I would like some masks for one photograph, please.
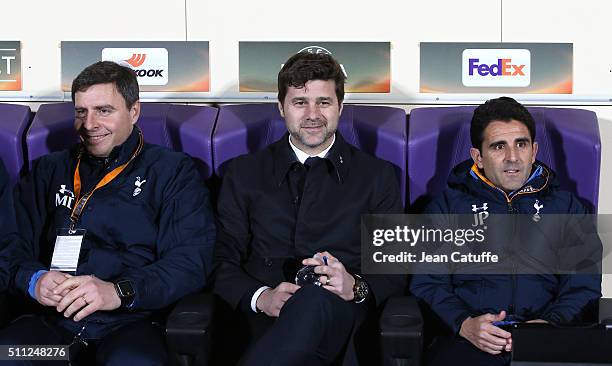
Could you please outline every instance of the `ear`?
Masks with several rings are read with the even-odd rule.
[[[343,102],[340,102],[339,105],[339,115],[343,114],[342,113],[343,107],[344,106]]]
[[[282,104],[279,100],[278,102],[278,107],[280,114],[283,118],[285,118],[284,109]]]
[[[533,164],[535,162],[537,153],[538,151],[538,143],[536,142],[534,142],[532,146],[533,150],[532,160],[531,163]]]
[[[140,113],[140,109],[141,105],[139,100],[137,100],[132,106],[129,111],[132,125],[134,125],[138,120]]]
[[[473,148],[470,148],[470,154],[474,162],[475,163],[476,163],[479,169],[482,169],[483,167],[482,161],[482,157],[479,149],[475,148],[471,147]]]

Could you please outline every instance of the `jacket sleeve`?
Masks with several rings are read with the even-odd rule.
[[[588,311],[594,309],[595,302],[601,297],[601,275],[590,275],[575,274],[571,275],[563,275],[559,276],[558,292],[555,300],[547,307],[542,316],[542,319],[554,324],[561,324],[584,321],[584,317]]]
[[[17,239],[15,214],[13,202],[12,191],[8,175],[0,158],[0,292],[4,292],[7,288],[14,271],[14,261],[12,257],[13,249]]]
[[[437,315],[450,327],[454,334],[458,334],[464,320],[473,314],[474,310],[459,297],[455,293],[451,274],[417,274],[412,277],[410,288],[411,293],[421,300],[428,304],[432,311]],[[435,215],[448,213],[449,209],[445,194],[429,204],[425,210],[426,213]]]
[[[570,262],[565,269],[575,269],[577,274],[566,274],[558,275],[558,289],[555,299],[545,310],[542,316],[543,319],[555,324],[559,324],[585,321],[585,317],[596,308],[596,302],[601,296],[601,274],[602,244],[597,232],[595,215],[588,215],[585,207],[572,194],[569,211],[569,220],[564,227],[564,237],[566,242],[564,247],[567,251],[559,256],[566,259]]]
[[[239,174],[241,170],[238,166],[240,158],[230,161],[223,179],[218,201],[217,243],[215,249],[215,268],[214,291],[235,309],[240,307],[244,311],[250,311],[250,300],[257,289],[265,285],[245,272],[242,267],[248,256],[247,252],[251,241],[251,233],[249,225],[248,199],[242,188],[245,184],[240,184]]]
[[[184,296],[202,289],[205,285],[212,268],[212,254],[215,237],[215,226],[209,198],[209,193],[190,158],[184,157],[179,163],[173,176],[165,187],[157,188],[163,190],[163,202],[159,215],[159,231],[156,246],[158,260],[141,268],[132,269],[124,273],[122,279],[129,279],[134,286],[136,294],[132,308],[148,310],[159,309],[167,306]]]
[[[473,314],[473,309],[455,294],[453,288],[451,275],[426,275],[420,274],[413,276],[411,281],[410,290],[416,297],[428,304],[432,311],[437,315],[450,327],[454,334],[458,334],[464,320]]]
[[[19,182],[15,189],[15,209],[17,225],[19,236],[15,241],[13,248],[12,259],[16,269],[12,286],[27,296],[29,283],[34,273],[40,270],[48,270],[49,267],[40,261],[41,251],[41,245],[46,242],[43,231],[47,222],[48,212],[46,202],[50,176],[53,168],[45,160],[45,156],[34,161],[31,172]]]
[[[377,182],[373,196],[373,207],[372,214],[398,214],[402,213],[403,209],[402,201],[398,181],[393,166],[389,163],[385,163],[378,182]],[[364,274],[363,277],[370,288],[377,306],[381,305],[387,298],[393,295],[406,293],[408,276],[406,275],[394,275]]]

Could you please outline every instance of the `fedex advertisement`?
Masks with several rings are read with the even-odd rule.
[[[420,42],[420,79],[419,92],[437,94],[451,93],[474,94],[488,93],[569,94],[573,93],[573,43],[524,43],[502,42]]]
[[[462,82],[464,86],[471,87],[526,87],[530,85],[531,63],[531,52],[527,49],[465,49],[462,54]]]

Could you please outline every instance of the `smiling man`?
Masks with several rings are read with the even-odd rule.
[[[601,275],[573,275],[548,273],[528,274],[476,274],[414,275],[410,288],[412,292],[426,303],[451,331],[452,337],[438,338],[428,353],[430,365],[509,365],[512,346],[512,334],[498,326],[503,321],[528,322],[549,322],[555,324],[565,324],[583,321],[585,313],[601,295]],[[471,159],[456,166],[449,177],[447,190],[427,207],[426,212],[432,214],[472,214],[485,211],[491,214],[526,214],[530,216],[553,214],[584,215],[586,210],[575,196],[569,192],[559,190],[553,171],[535,159],[539,147],[535,139],[535,122],[527,109],[512,98],[503,97],[490,100],[476,108],[471,123]],[[542,241],[530,236],[532,245],[541,245]],[[557,238],[552,232],[544,234]]]
[[[72,96],[75,107],[75,128],[82,142],[70,149],[44,156],[34,162],[31,174],[18,184],[15,203],[19,230],[23,240],[14,246],[14,262],[18,269],[12,281],[15,288],[37,303],[36,313],[21,317],[0,332],[0,344],[70,344],[70,357],[78,364],[95,364],[111,365],[165,365],[170,363],[166,350],[163,330],[151,322],[155,310],[162,310],[182,297],[202,288],[211,269],[215,228],[207,192],[192,161],[187,155],[146,143],[136,123],[140,114],[139,89],[134,71],[111,62],[98,62],[84,69],[72,83]]]
[[[81,138],[83,145],[91,156],[101,158],[107,158],[114,147],[120,145],[128,139],[138,118],[140,111],[140,104],[138,100],[133,101],[129,108],[117,88],[113,83],[90,85],[86,93],[78,91],[74,94],[75,110],[75,127]]]
[[[347,143],[337,131],[344,95],[344,76],[340,66],[330,55],[299,53],[286,62],[278,76],[278,106],[288,131],[281,139],[259,152],[237,158],[230,163],[224,176],[218,204],[219,222],[214,289],[236,312],[247,318],[250,327],[241,326],[239,333],[250,328],[253,342],[249,351],[242,361],[246,365],[326,365],[343,358],[346,364],[357,364],[353,335],[361,326],[367,315],[390,295],[403,289],[403,277],[360,276],[360,214],[401,212],[402,207],[397,178],[391,165],[364,153]],[[312,266],[319,277],[318,285],[309,284],[300,286],[295,283],[296,272],[303,265]]]

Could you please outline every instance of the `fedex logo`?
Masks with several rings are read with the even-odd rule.
[[[129,67],[133,70],[136,75],[140,85],[166,85],[168,82],[168,52],[166,48],[104,48],[102,51],[102,60],[114,61],[121,65]]]
[[[497,76],[501,75],[508,76],[517,76],[515,75],[525,76],[525,73],[523,71],[525,65],[517,65],[511,64],[512,59],[498,59],[498,63],[491,65],[483,64],[479,64],[479,58],[469,58],[469,75],[474,75],[474,73],[477,69],[478,74],[482,76],[490,75],[493,76]],[[514,71],[510,71],[511,68]]]
[[[530,51],[526,49],[464,49],[462,56],[462,82],[464,86],[473,87],[526,87],[530,85],[530,73],[531,59]]]

